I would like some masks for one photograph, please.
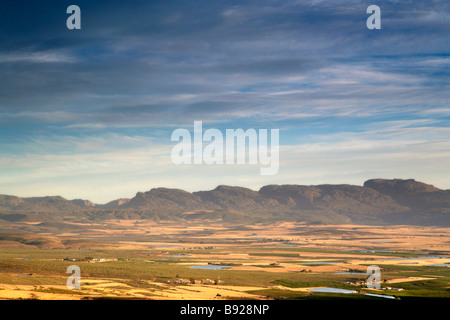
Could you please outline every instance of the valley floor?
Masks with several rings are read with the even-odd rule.
[[[38,221],[12,223],[9,232],[0,232],[0,299],[34,299],[45,300],[102,299],[203,300],[248,299],[321,299],[337,297],[352,299],[380,299],[392,297],[406,299],[413,297],[434,298],[450,298],[450,228],[402,226],[320,225],[289,222],[267,225],[226,225],[216,221],[194,221],[186,224],[140,220],[111,220],[96,224],[66,223],[64,228],[43,230]],[[381,274],[381,290],[367,288],[367,268],[371,265],[379,266]],[[69,289],[66,284],[69,275],[66,271],[69,265],[79,266],[81,273],[80,289]],[[371,296],[366,293],[374,293],[379,296]]]

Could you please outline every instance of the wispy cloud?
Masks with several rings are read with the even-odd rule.
[[[362,177],[379,176],[414,176],[450,188],[442,179],[449,166],[444,159],[448,152],[450,68],[448,35],[450,10],[448,1],[401,2],[380,0],[377,4],[382,8],[382,30],[369,31],[365,26],[367,2],[361,1],[244,1],[239,3],[219,1],[114,2],[81,0],[83,29],[72,32],[66,29],[64,22],[65,2],[30,3],[24,6],[16,2],[1,2],[0,13],[3,26],[0,31],[0,168],[0,193],[14,193],[26,184],[28,193],[58,191],[63,183],[71,181],[71,186],[64,186],[66,195],[92,192],[99,199],[111,198],[120,191],[118,186],[111,194],[101,186],[124,185],[130,191],[159,184],[200,189],[227,182],[255,186],[271,183],[333,182],[338,180],[361,183]],[[279,128],[282,148],[280,172],[277,176],[261,178],[257,167],[174,167],[167,157],[171,149],[170,132],[177,127],[191,128],[194,120],[219,128]],[[46,12],[42,20],[37,12]]]
[[[51,51],[47,52],[24,52],[0,53],[0,63],[24,62],[33,63],[74,63],[78,61],[77,58],[68,54],[60,52],[53,52]]]

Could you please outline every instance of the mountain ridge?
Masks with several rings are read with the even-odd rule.
[[[46,217],[51,216],[55,218],[69,215],[94,219],[122,218],[151,219],[218,219],[230,221],[251,223],[260,221],[291,220],[332,223],[336,222],[349,223],[409,224],[450,226],[450,190],[443,190],[428,184],[410,179],[378,179],[366,180],[362,186],[344,184],[300,185],[296,184],[268,185],[262,187],[257,191],[245,187],[221,185],[212,190],[189,192],[181,189],[158,187],[145,192],[139,192],[131,199],[123,198],[111,201],[106,204],[95,204],[88,200],[79,199],[69,200],[56,196],[22,198],[9,195],[0,195],[0,209],[4,215],[10,213],[39,213]],[[183,212],[194,210],[194,215],[183,215]]]

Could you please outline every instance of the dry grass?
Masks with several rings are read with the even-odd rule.
[[[450,252],[450,228],[402,226],[320,225],[307,225],[303,223],[287,222],[269,225],[250,225],[243,228],[226,226],[219,222],[196,221],[183,225],[175,223],[140,220],[110,220],[100,225],[91,225],[88,232],[77,233],[64,230],[59,233],[47,235],[52,239],[66,240],[75,237],[83,241],[94,241],[86,246],[92,249],[112,250],[131,251],[141,250],[154,255],[144,258],[151,262],[155,259],[164,259],[167,254],[172,252],[189,253],[188,257],[177,258],[183,261],[167,262],[169,266],[177,265],[178,270],[190,270],[189,267],[196,264],[217,263],[233,263],[237,265],[227,269],[233,272],[259,275],[297,277],[310,274],[329,275],[346,271],[350,269],[364,271],[369,264],[381,265],[385,264],[402,266],[411,263],[418,267],[433,264],[450,263],[450,258],[428,259],[426,255],[413,260],[405,259],[392,260],[392,253],[378,253],[374,255],[373,251],[386,251],[412,253],[437,252]],[[214,285],[196,284],[175,285],[160,281],[148,280],[144,286],[137,287],[123,279],[114,279],[89,276],[82,279],[82,289],[78,292],[70,292],[65,285],[36,285],[0,283],[0,299],[77,299],[101,297],[160,299],[226,299],[231,298],[254,299],[266,299],[266,297],[249,292],[268,289],[307,292],[309,288],[287,288],[277,285],[230,285],[226,283]],[[435,279],[431,277],[402,277],[392,277],[386,283],[395,283]],[[22,248],[31,247],[22,243],[11,241],[0,241],[0,248]],[[46,276],[66,279],[64,275],[46,275]],[[29,228],[34,226],[34,222],[24,222]],[[75,242],[70,248],[76,248]],[[20,228],[21,223],[15,225]],[[309,262],[320,263],[315,265]]]

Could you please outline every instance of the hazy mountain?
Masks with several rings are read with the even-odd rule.
[[[84,208],[95,207],[96,205],[90,201],[89,200],[75,199],[70,201],[80,207]]]
[[[0,194],[0,219],[11,221],[19,219],[24,215],[29,219],[30,212],[37,212],[45,221],[46,213],[51,213],[51,217],[72,217],[97,220],[115,218],[128,219],[163,219],[167,220],[198,219],[220,219],[224,221],[238,223],[249,223],[261,221],[269,221],[291,220],[313,222],[379,224],[392,224],[396,223],[407,224],[450,226],[450,190],[442,190],[430,185],[410,179],[406,180],[398,179],[389,180],[383,179],[373,179],[365,182],[363,186],[347,185],[318,185],[314,186],[294,185],[267,185],[256,191],[242,187],[221,185],[212,190],[191,193],[180,189],[156,188],[146,192],[139,192],[131,199],[118,199],[103,205],[96,205],[89,201],[77,199],[70,201],[58,196],[48,197],[23,198]],[[194,210],[189,214],[183,213]]]
[[[397,201],[401,202],[405,202],[406,204],[417,196],[424,194],[434,193],[441,190],[431,185],[416,181],[412,179],[405,180],[399,179],[388,180],[384,179],[373,179],[365,182],[364,187],[370,188],[384,194],[388,195]]]
[[[21,198],[15,196],[5,195],[0,195],[0,210],[14,210],[24,205],[25,201]]]
[[[347,215],[360,215],[364,216],[373,215],[383,215],[398,212],[402,212],[409,209],[399,204],[387,195],[382,194],[370,188],[350,185],[328,185],[310,186],[288,185],[269,185],[260,189],[259,193],[265,197],[277,200],[281,204],[287,206],[294,210],[325,210]]]
[[[388,195],[397,202],[407,206],[421,209],[439,207],[450,207],[450,190],[442,190],[430,185],[420,182],[418,182],[412,179],[406,180],[396,179],[392,180],[378,179],[372,179],[374,180],[369,180],[364,183],[364,187],[374,189],[380,193]]]
[[[21,198],[14,196],[0,195],[0,209],[3,210],[21,211],[42,212],[53,212],[64,211],[79,210],[80,206],[74,203],[59,196],[32,197],[26,198]]]
[[[193,194],[199,197],[204,204],[209,204],[209,207],[213,207],[223,209],[241,210],[245,211],[248,210],[252,211],[260,209],[274,209],[278,208],[279,204],[275,199],[270,198],[266,198],[260,194],[260,193],[247,188],[221,185],[210,191],[204,191],[194,192]]]
[[[134,198],[130,199],[130,201],[123,205],[122,208],[132,209],[149,210],[153,211],[156,209],[203,209],[209,207],[202,202],[201,198],[191,193],[178,189],[160,188],[156,188],[146,192],[138,192]]]
[[[399,204],[409,209],[401,214],[394,215],[385,221],[395,223],[401,223],[401,221],[406,221],[411,224],[426,225],[432,224],[437,225],[450,225],[450,190],[441,190],[431,185],[416,181],[412,179],[405,180],[399,179],[388,180],[384,179],[373,179],[365,182],[363,187],[371,188],[381,193],[388,195]]]
[[[130,201],[130,199],[126,198],[119,198],[121,199],[114,200],[102,205],[98,205],[97,203],[96,207],[101,208],[111,209],[115,209],[119,208]]]

